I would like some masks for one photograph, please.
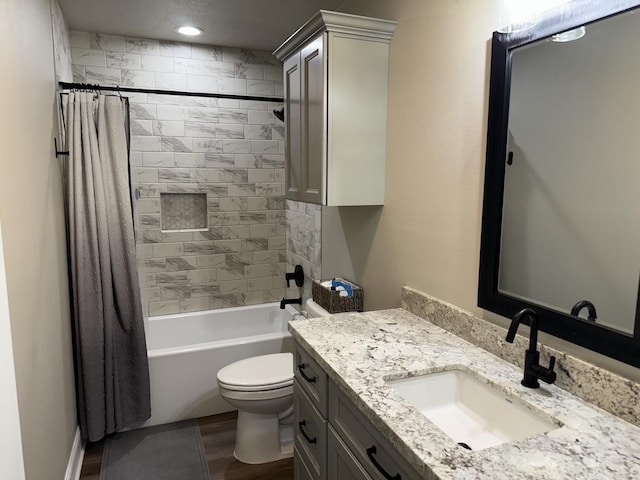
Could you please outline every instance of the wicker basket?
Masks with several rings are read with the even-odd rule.
[[[313,300],[330,313],[336,313],[354,311],[363,312],[363,300],[364,294],[362,288],[346,280],[339,278],[335,279],[351,285],[354,294],[350,297],[341,297],[339,291],[329,289],[321,285],[322,284],[314,279],[312,289]]]

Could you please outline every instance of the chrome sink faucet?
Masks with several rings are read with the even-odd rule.
[[[525,319],[529,319],[530,333],[530,337],[529,348],[525,352],[524,378],[521,382],[522,385],[529,388],[539,388],[539,379],[549,384],[555,383],[556,375],[554,369],[556,358],[551,356],[548,368],[542,367],[539,363],[539,359],[540,353],[537,349],[538,325],[538,317],[536,312],[532,309],[526,308],[517,313],[513,318],[506,337],[506,342],[513,343],[518,327]]]

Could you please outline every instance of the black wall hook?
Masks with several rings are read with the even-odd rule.
[[[69,151],[59,151],[58,149],[57,142],[57,138],[54,137],[54,149],[56,158],[57,158],[61,155],[69,155]]]

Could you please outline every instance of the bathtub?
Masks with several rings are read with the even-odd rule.
[[[287,328],[287,323],[298,312],[289,305],[284,311],[279,308],[279,303],[259,305],[189,313],[150,317],[147,322],[147,340],[150,375],[152,416],[143,426],[159,425],[185,419],[206,416],[235,410],[219,396],[216,378],[218,370],[233,362],[252,356],[293,351],[293,343]]]

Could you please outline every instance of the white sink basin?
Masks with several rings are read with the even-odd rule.
[[[389,385],[457,443],[473,450],[478,450],[505,443],[522,439],[559,428],[560,424],[536,414],[502,392],[483,382],[460,368],[410,378],[386,381]]]

